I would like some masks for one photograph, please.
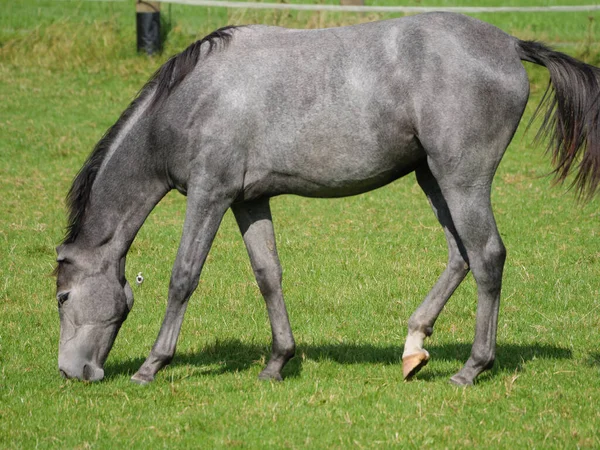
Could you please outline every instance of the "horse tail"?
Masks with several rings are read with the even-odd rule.
[[[549,137],[548,150],[551,154],[557,182],[563,182],[577,164],[575,179],[572,184],[580,198],[591,199],[600,185],[600,69],[584,63],[565,54],[557,52],[538,42],[518,40],[517,51],[521,59],[546,67],[550,75],[550,81],[542,100],[535,112],[532,121],[540,114],[544,114],[543,121],[536,139]]]

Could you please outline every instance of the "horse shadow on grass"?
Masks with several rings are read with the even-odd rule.
[[[590,354],[589,353],[588,359],[587,361],[589,366],[594,367],[600,368],[600,352],[594,352]]]
[[[245,371],[257,366],[262,368],[271,353],[268,345],[249,344],[236,340],[217,341],[198,352],[177,353],[170,367],[187,366],[192,367],[191,376],[214,375]],[[293,378],[301,376],[303,361],[307,360],[320,361],[331,361],[341,364],[373,364],[396,365],[401,373],[401,357],[403,349],[401,346],[379,346],[367,344],[356,344],[336,343],[323,345],[305,344],[298,344],[295,357],[286,366],[283,371],[283,378]],[[497,344],[497,364],[488,376],[494,377],[498,372],[514,372],[522,369],[524,364],[535,359],[563,360],[572,358],[571,350],[553,345],[533,343],[523,344]],[[435,380],[441,378],[450,378],[470,356],[471,344],[465,343],[447,343],[427,346],[433,362],[418,375],[421,380]],[[107,379],[113,378],[124,374],[133,375],[143,362],[144,357],[121,361],[108,361],[106,367]],[[457,366],[449,370],[447,365],[443,365],[446,369],[436,367],[435,361],[455,361]]]

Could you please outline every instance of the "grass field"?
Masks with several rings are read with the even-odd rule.
[[[276,12],[171,6],[171,30],[163,56],[152,58],[135,54],[135,15],[130,2],[0,1],[0,199],[0,448],[156,448],[160,447],[241,448],[461,448],[600,448],[600,198],[579,206],[565,187],[552,187],[549,159],[524,128],[546,85],[546,71],[528,64],[533,93],[523,122],[499,169],[493,189],[495,212],[508,253],[503,290],[496,365],[471,389],[456,388],[447,382],[468,357],[473,336],[476,292],[470,276],[459,288],[439,320],[427,346],[433,360],[411,383],[403,383],[400,361],[408,318],[444,268],[446,253],[444,237],[412,175],[378,191],[342,200],[317,200],[282,196],[271,201],[284,273],[284,290],[298,347],[297,356],[286,366],[284,383],[258,382],[257,377],[269,353],[270,333],[265,309],[231,213],[226,216],[207,262],[199,288],[190,303],[174,362],[144,388],[128,381],[154,343],[164,311],[169,276],[181,230],[186,199],[171,193],[154,211],[135,240],[128,257],[128,279],[143,271],[145,283],[133,289],[137,303],[122,329],[106,365],[106,380],[95,384],[62,380],[57,371],[58,320],[53,279],[54,249],[63,236],[66,214],[63,200],[72,179],[92,148],[162,61],[196,39],[227,23],[263,23],[312,28],[375,20],[393,15]],[[600,13],[491,14],[478,16],[522,38],[539,38],[591,63],[600,64]],[[480,1],[406,1],[412,5],[476,5]],[[527,1],[527,5],[580,4],[579,0]],[[523,1],[487,1],[486,5],[523,4]]]

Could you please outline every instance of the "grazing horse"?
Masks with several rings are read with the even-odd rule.
[[[592,197],[600,183],[600,70],[535,42],[519,40],[484,22],[458,14],[434,13],[353,26],[314,30],[300,30],[266,26],[227,27],[213,32],[164,64],[99,142],[76,177],[67,198],[70,215],[66,237],[57,250],[57,296],[60,319],[59,370],[63,376],[88,380],[102,380],[104,362],[133,304],[132,290],[125,278],[125,260],[130,245],[149,213],[168,191],[175,189],[188,197],[183,232],[170,281],[166,314],[154,346],[132,380],[147,384],[173,357],[188,300],[198,285],[201,270],[224,213],[231,207],[242,234],[256,279],[266,303],[272,331],[272,354],[259,378],[281,380],[281,370],[296,350],[282,292],[280,268],[268,199],[284,193],[313,197],[344,197],[379,188],[413,171],[446,235],[449,254],[447,267],[417,310],[410,316],[403,356],[404,378],[411,378],[430,358],[423,344],[448,299],[470,270],[474,274],[478,295],[475,336],[470,357],[451,382],[466,386],[494,363],[501,282],[506,253],[493,216],[490,198],[492,178],[521,118],[529,96],[529,84],[522,60],[547,67],[551,81],[545,100],[541,133],[550,136],[549,146],[559,181],[575,171],[574,185],[581,196]]]

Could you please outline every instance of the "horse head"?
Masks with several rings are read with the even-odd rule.
[[[62,245],[57,250],[57,296],[60,321],[60,333],[58,367],[61,374],[66,378],[76,378],[88,381],[98,381],[104,377],[103,365],[112,347],[118,332],[133,305],[133,294],[131,288],[124,275],[125,260],[123,257],[117,264],[107,264],[85,253],[72,251],[69,245]]]

